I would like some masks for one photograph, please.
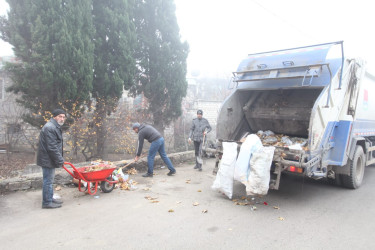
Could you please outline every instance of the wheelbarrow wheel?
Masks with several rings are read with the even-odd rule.
[[[115,185],[116,184],[111,184],[106,181],[102,181],[100,185],[101,190],[105,193],[109,193],[110,192],[114,189]],[[113,181],[112,177],[108,177],[107,180],[112,181]]]

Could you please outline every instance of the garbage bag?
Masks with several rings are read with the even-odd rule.
[[[233,191],[233,183],[234,171],[237,155],[237,143],[233,142],[223,142],[223,153],[222,158],[220,162],[219,169],[212,187],[213,190],[220,191],[224,193],[229,199],[232,199]]]
[[[258,136],[254,134],[251,134],[247,136],[245,141],[241,146],[240,150],[235,166],[234,176],[234,180],[240,181],[244,184],[245,184],[248,178],[250,167],[250,160],[252,156],[253,152],[257,151],[259,148],[263,147],[261,141]]]
[[[250,172],[249,177],[246,184],[246,191],[247,195],[265,195],[268,193],[270,178],[270,168],[272,163],[275,147],[269,146],[271,147],[261,147],[258,151],[254,152],[251,158],[250,163]]]
[[[293,144],[292,140],[287,136],[283,136],[281,139],[281,141],[284,145],[289,146]]]
[[[269,130],[268,130],[264,132],[263,135],[264,136],[274,136],[275,134],[275,133]]]
[[[278,138],[275,136],[267,136],[267,137],[263,139],[263,143],[266,144],[274,144],[278,142]]]

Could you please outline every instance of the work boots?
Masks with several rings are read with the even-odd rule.
[[[46,205],[42,205],[42,208],[45,209],[49,209],[60,208],[61,206],[61,204],[56,204],[58,203],[51,202],[50,204]]]

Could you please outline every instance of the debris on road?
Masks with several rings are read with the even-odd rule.
[[[145,196],[144,198],[148,200],[155,200],[159,198],[157,197]]]
[[[136,175],[137,174],[137,170],[134,168],[132,168],[128,170],[127,173],[129,175]]]

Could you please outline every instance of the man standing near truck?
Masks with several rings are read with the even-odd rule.
[[[139,160],[143,147],[144,139],[148,140],[151,144],[148,154],[147,161],[148,159],[148,172],[141,176],[146,177],[153,177],[154,159],[157,152],[158,152],[163,160],[167,166],[169,170],[168,176],[175,175],[176,171],[167,155],[165,151],[164,140],[162,136],[155,128],[150,125],[144,124],[134,123],[132,127],[134,131],[138,134],[138,143],[136,151],[136,156],[134,160],[137,161]]]
[[[63,142],[62,131],[61,126],[63,125],[66,118],[64,110],[57,109],[52,112],[52,118],[45,124],[41,130],[39,138],[39,142],[37,154],[37,165],[42,167],[43,177],[42,195],[43,199],[42,204],[42,208],[46,209],[50,209],[57,208],[61,207],[62,201],[53,198],[53,185],[55,173],[55,169],[63,166],[64,161],[63,156]]]
[[[202,148],[205,138],[206,134],[210,132],[212,128],[211,127],[207,119],[203,118],[203,111],[198,109],[197,114],[197,118],[193,119],[191,128],[188,141],[191,143],[191,141],[194,141],[194,145],[196,160],[196,164],[194,168],[195,169],[199,169],[197,170],[202,171]]]

